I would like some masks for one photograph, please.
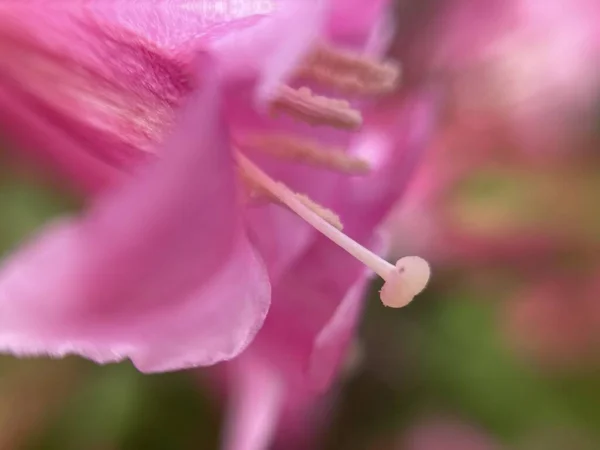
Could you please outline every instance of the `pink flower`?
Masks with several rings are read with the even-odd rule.
[[[498,450],[502,447],[493,441],[493,439],[478,428],[454,419],[449,419],[429,419],[418,425],[409,433],[407,437],[398,448],[409,450],[435,450],[443,448],[449,450]]]
[[[265,324],[245,353],[221,369],[228,374],[231,387],[231,413],[225,444],[227,450],[258,450],[266,448],[273,439],[282,448],[312,448],[310,442],[326,419],[319,412],[319,405],[323,407],[329,402],[323,395],[339,375],[354,337],[354,332],[363,309],[365,289],[370,277],[358,261],[353,260],[323,237],[317,236],[305,251],[273,286],[273,302]],[[402,194],[431,135],[435,117],[437,98],[433,92],[424,91],[404,100],[403,111],[386,111],[369,123],[350,149],[350,153],[368,153],[372,159],[372,173],[364,178],[344,180],[339,186],[339,194],[334,205],[344,223],[346,233],[381,254],[385,247],[373,232],[379,228],[395,202]]]
[[[582,276],[554,275],[549,279],[543,279],[525,289],[507,304],[505,318],[507,332],[506,336],[517,349],[545,366],[564,367],[570,368],[588,365],[592,366],[598,362],[600,335],[598,331],[600,323],[600,308],[597,301],[600,290],[600,285],[597,274],[599,269],[595,268]]]
[[[18,10],[1,10],[0,47],[9,58],[0,74],[0,118],[12,129],[14,138],[54,162],[91,192],[99,192],[94,204],[82,217],[61,221],[7,260],[0,274],[0,348],[19,354],[79,354],[100,362],[131,358],[142,371],[158,371],[211,364],[234,357],[246,347],[262,323],[269,303],[269,284],[285,286],[285,276],[308,251],[323,252],[316,229],[386,279],[381,299],[387,306],[402,307],[424,288],[430,272],[426,263],[415,256],[391,265],[340,231],[337,216],[314,201],[338,207],[350,219],[350,233],[368,245],[375,225],[398,193],[389,185],[396,157],[391,134],[367,130],[363,156],[344,152],[351,135],[363,119],[352,104],[296,87],[311,84],[352,95],[385,93],[393,86],[397,72],[393,65],[317,42],[317,38],[348,38],[350,48],[356,41],[356,27],[337,27],[328,3],[288,1],[272,17],[233,20],[227,15],[216,25],[205,26],[204,16],[169,2],[127,3],[84,2],[81,10],[39,8],[29,16]],[[360,275],[349,255],[331,253],[350,266],[336,286],[332,299]],[[212,55],[192,65],[193,55],[200,51]],[[380,49],[379,33],[374,33],[369,49]],[[288,117],[266,118],[265,109]],[[189,105],[173,119],[181,104]],[[368,173],[362,181],[351,176]],[[349,335],[343,320],[342,335]],[[366,208],[349,214],[352,207]],[[331,360],[339,359],[334,347]]]

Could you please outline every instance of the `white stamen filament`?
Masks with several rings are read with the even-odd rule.
[[[381,291],[381,300],[386,306],[395,307],[402,307],[409,303],[426,286],[430,273],[428,263],[418,257],[406,257],[401,259],[393,265],[361,245],[333,226],[305,205],[302,201],[298,199],[296,194],[284,185],[272,179],[251,161],[238,151],[235,156],[241,169],[249,177],[277,198],[290,209],[312,226],[364,264],[384,279],[385,283]]]

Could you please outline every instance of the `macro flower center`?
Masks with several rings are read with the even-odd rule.
[[[385,283],[380,293],[381,299],[386,306],[403,307],[425,288],[430,274],[429,264],[419,257],[405,257],[391,264],[344,234],[342,222],[334,212],[318,204],[305,195],[293,191],[283,183],[272,178],[243,153],[240,147],[248,146],[279,159],[329,170],[351,176],[367,175],[371,170],[368,162],[346,153],[344,148],[330,148],[318,142],[302,137],[284,133],[243,136],[237,140],[236,156],[241,178],[244,182],[249,199],[259,199],[272,202],[288,209],[349,253],[384,279]],[[378,61],[327,45],[318,45],[295,72],[295,79],[311,81],[347,95],[380,95],[388,93],[394,89],[398,81],[400,71],[398,65],[388,61]],[[272,114],[285,114],[314,126],[325,126],[354,131],[362,126],[362,114],[345,100],[316,95],[308,87],[294,88],[284,84],[280,89],[270,105]]]

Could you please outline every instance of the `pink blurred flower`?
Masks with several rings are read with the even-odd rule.
[[[499,450],[501,447],[482,431],[472,426],[453,419],[437,419],[435,420],[427,420],[413,428],[410,432],[400,448],[408,450]]]
[[[312,242],[273,286],[273,303],[265,324],[247,351],[222,369],[230,374],[232,409],[225,448],[233,450],[257,450],[265,448],[272,439],[283,448],[311,448],[310,441],[327,418],[322,415],[327,404],[326,391],[339,376],[340,369],[349,356],[348,351],[363,308],[369,275],[358,261],[348,258],[343,251],[321,236],[315,236]],[[348,179],[339,184],[339,194],[334,205],[345,225],[345,231],[359,242],[379,253],[384,251],[385,245],[373,235],[373,230],[378,229],[396,201],[405,190],[417,163],[431,136],[436,113],[437,97],[433,92],[423,91],[405,99],[400,110],[384,111],[370,122],[351,148],[350,152],[368,152],[373,159],[373,169],[370,175],[360,179]]]
[[[411,81],[433,76],[444,78],[454,87],[454,101],[450,123],[453,148],[470,151],[475,157],[485,149],[505,153],[508,146],[517,148],[525,155],[546,158],[552,153],[571,152],[585,145],[594,123],[596,106],[600,97],[600,77],[599,73],[600,37],[597,25],[600,15],[598,2],[587,0],[551,0],[542,4],[533,0],[494,1],[482,3],[460,0],[453,0],[440,7],[410,7],[400,13],[406,17],[405,31],[398,36],[395,54],[406,63],[407,76]]]
[[[210,364],[236,356],[250,341],[264,319],[269,302],[268,270],[271,284],[285,287],[280,296],[292,295],[287,275],[303,260],[311,270],[333,258],[346,271],[330,273],[327,265],[315,275],[329,276],[315,285],[315,292],[325,292],[320,283],[332,283],[331,307],[315,320],[325,324],[363,268],[345,253],[338,254],[314,232],[315,228],[387,280],[381,295],[386,306],[404,306],[424,287],[430,273],[425,261],[412,257],[391,265],[338,230],[338,217],[314,201],[338,207],[351,235],[369,246],[376,225],[403,188],[408,174],[392,182],[408,156],[395,148],[393,128],[367,127],[354,155],[344,150],[362,119],[354,105],[284,84],[288,80],[330,87],[328,91],[357,95],[385,93],[394,85],[396,69],[373,58],[382,47],[381,30],[371,7],[354,12],[369,28],[339,23],[340,3],[288,1],[270,18],[233,19],[227,15],[208,26],[203,15],[169,2],[133,3],[130,8],[118,3],[85,2],[80,9],[29,10],[31,17],[16,9],[0,9],[0,50],[9,57],[0,71],[0,116],[16,140],[53,162],[91,192],[100,192],[94,205],[84,216],[58,223],[8,260],[0,276],[1,348],[20,354],[80,354],[103,363],[128,357],[143,371],[158,371]],[[336,342],[346,341],[360,309],[352,302],[336,314],[323,340],[324,363],[335,362],[342,356]],[[414,132],[419,149],[429,132],[429,101],[416,109],[415,129],[405,136],[410,143]],[[367,50],[362,56],[317,43],[318,37],[356,48],[358,30],[369,36]],[[274,325],[286,327],[290,317],[274,308]],[[266,107],[287,117],[276,120],[261,114]],[[198,50],[212,55],[190,65]],[[331,370],[324,364],[320,378],[329,378]],[[184,103],[189,105],[175,121],[176,110]],[[316,133],[311,125],[330,126]],[[238,183],[236,164],[245,185]],[[367,173],[362,180],[350,177]]]
[[[563,274],[558,279],[556,275],[552,279],[539,281],[539,283],[525,289],[509,302],[506,309],[505,320],[507,336],[515,347],[538,362],[547,366],[571,368],[588,364],[595,365],[600,359],[600,307],[597,300],[600,294],[600,284],[598,276],[569,277]]]
[[[545,150],[567,152],[579,144],[581,134],[590,133],[595,117],[595,109],[600,96],[600,65],[597,60],[600,55],[600,35],[597,24],[600,19],[600,8],[597,3],[586,0],[571,1],[554,0],[540,4],[531,0],[514,1],[516,23],[488,44],[472,72],[473,77],[467,76],[464,84],[459,84],[457,96],[463,96],[465,111],[489,110],[501,117],[505,122],[504,129],[509,131],[513,140],[518,146],[531,154]],[[474,77],[481,77],[482,81],[478,83]]]

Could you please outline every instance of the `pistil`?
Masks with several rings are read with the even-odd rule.
[[[398,308],[406,305],[426,287],[430,274],[429,264],[421,258],[414,256],[401,258],[394,266],[355,241],[317,214],[295,193],[282,183],[275,181],[241,153],[237,151],[236,156],[238,164],[246,177],[268,192],[313,227],[375,272],[384,279],[385,283],[380,293],[381,300],[386,306]]]

